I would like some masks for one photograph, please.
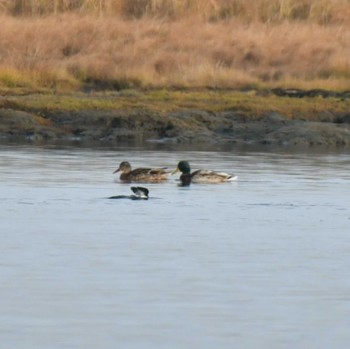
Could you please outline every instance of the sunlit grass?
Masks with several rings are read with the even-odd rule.
[[[36,81],[34,74],[29,72],[20,71],[14,68],[6,67],[7,68],[0,69],[0,86],[4,87],[5,88],[26,88],[35,89]]]
[[[65,92],[74,90],[89,89],[95,90],[104,89],[118,90],[132,88],[216,88],[239,89],[285,87],[309,89],[318,88],[342,91],[350,88],[350,2],[346,0],[52,0],[0,0],[1,25],[0,36],[0,91],[5,94],[12,89],[31,91]]]
[[[350,100],[341,100],[337,98],[302,98],[298,99],[286,97],[280,97],[270,94],[262,96],[253,91],[247,93],[236,91],[211,91],[205,90],[189,91],[169,90],[159,89],[161,90],[143,91],[127,90],[117,93],[73,94],[58,95],[46,94],[31,95],[15,97],[11,97],[7,100],[16,103],[16,109],[31,111],[56,111],[111,110],[159,113],[167,113],[175,111],[184,111],[201,110],[215,113],[228,111],[237,113],[241,113],[254,119],[259,118],[272,112],[276,112],[292,119],[318,120],[320,116],[329,113],[329,117],[338,113],[346,113],[350,108]]]
[[[314,22],[324,25],[348,21],[350,15],[347,11],[350,3],[346,0],[0,0],[0,12],[13,15],[40,16],[52,14],[56,15],[67,12],[76,12],[99,16],[123,16],[127,18],[141,18],[146,16],[152,17],[176,19],[187,16],[196,16],[206,20],[224,20],[232,18],[243,20],[247,22],[260,21],[267,23],[275,23],[283,21],[307,21]]]

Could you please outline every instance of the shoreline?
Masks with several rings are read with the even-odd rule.
[[[131,91],[76,94],[68,96],[56,95],[43,95],[5,96],[0,98],[0,137],[2,141],[12,141],[47,144],[58,142],[90,143],[111,146],[122,143],[153,143],[177,145],[187,145],[196,144],[204,146],[216,145],[239,146],[249,145],[293,147],[315,147],[346,148],[350,146],[350,106],[349,91],[337,96],[325,94],[328,91],[315,92],[296,90],[284,90],[278,89],[278,93],[244,92],[231,91],[197,92],[163,90],[159,91]]]

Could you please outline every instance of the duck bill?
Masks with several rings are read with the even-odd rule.
[[[179,169],[178,167],[173,171],[172,170],[171,175],[175,174],[181,171]]]
[[[120,168],[116,169],[113,173],[113,174],[119,172],[120,170]]]

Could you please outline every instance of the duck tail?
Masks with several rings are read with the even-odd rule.
[[[234,175],[233,175],[229,177],[227,181],[232,182],[230,181],[234,181],[238,179],[238,176]]]

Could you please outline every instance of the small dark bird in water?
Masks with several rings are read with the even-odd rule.
[[[232,175],[222,172],[218,172],[210,170],[197,170],[191,173],[191,169],[189,163],[186,161],[180,161],[175,171],[171,172],[174,174],[178,172],[182,172],[181,177],[180,175],[181,186],[188,186],[192,183],[220,183],[232,181],[237,179],[237,176]]]
[[[134,194],[132,195],[122,195],[112,196],[108,198],[110,199],[122,199],[141,200],[148,200],[149,198],[149,191],[147,188],[141,187],[137,186],[139,187],[131,187],[131,191],[132,190]]]
[[[167,180],[170,172],[165,170],[165,168],[139,168],[132,170],[130,163],[124,160],[119,166],[113,173],[121,171],[120,179],[121,181],[130,183],[131,182],[158,183]]]

